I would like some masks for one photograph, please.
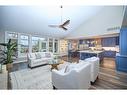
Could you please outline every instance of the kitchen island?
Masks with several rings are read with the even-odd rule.
[[[94,57],[99,57],[101,62],[103,59],[103,51],[91,50],[81,50],[83,51],[79,51],[80,55],[80,60],[83,60],[87,58],[93,57],[96,56]]]

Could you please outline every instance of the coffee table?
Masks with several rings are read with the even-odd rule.
[[[63,63],[63,60],[55,61],[57,60],[50,60],[49,63],[50,66],[51,64],[51,70],[54,69],[58,70],[57,65],[58,67],[58,65]]]
[[[51,69],[51,70],[54,69],[58,70],[57,65],[58,67],[59,63],[54,63],[56,64],[49,64],[52,66]]]

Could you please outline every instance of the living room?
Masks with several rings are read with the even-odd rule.
[[[127,10],[126,6],[74,6],[60,5],[58,6],[0,6],[0,21],[1,19],[0,28],[0,52],[1,56],[0,75],[0,89],[25,89],[59,89],[121,89],[126,89],[127,87],[126,76],[127,78],[127,67],[125,63],[126,61],[126,51],[127,45],[123,42],[126,40],[127,14]]]

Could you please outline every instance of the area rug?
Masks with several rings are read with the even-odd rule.
[[[48,66],[44,66],[31,69],[26,69],[18,71],[12,72],[8,75],[10,75],[11,87],[13,89],[36,89],[34,90],[39,89],[53,89],[51,79],[51,71],[50,66],[46,65]]]

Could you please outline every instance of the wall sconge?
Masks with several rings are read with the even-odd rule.
[[[96,41],[91,41],[91,44],[94,44],[95,42]]]
[[[87,41],[88,44],[91,42]]]

